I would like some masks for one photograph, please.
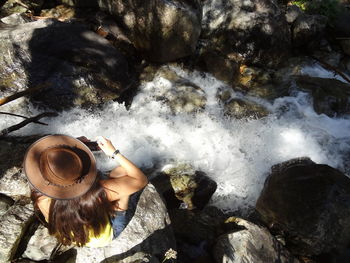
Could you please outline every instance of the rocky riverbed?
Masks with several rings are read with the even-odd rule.
[[[0,2],[0,194],[0,262],[236,262],[346,263],[349,257],[350,233],[350,132],[350,13],[348,0],[341,0],[335,9],[314,9],[293,2],[272,0],[210,0],[164,1],[62,0],[50,1],[9,0]],[[62,247],[37,220],[29,199],[29,188],[22,169],[22,161],[26,148],[42,135],[55,133],[93,138],[101,134],[111,138],[125,154],[144,170],[151,182],[143,191],[133,218],[123,233],[109,246],[102,249]],[[95,151],[99,170],[108,171],[114,164]]]

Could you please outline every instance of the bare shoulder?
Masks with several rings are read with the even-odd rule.
[[[107,198],[111,201],[122,199],[124,197],[128,196],[141,189],[146,185],[142,184],[138,184],[137,180],[135,184],[135,179],[131,178],[128,176],[120,176],[122,177],[114,178],[110,178],[103,180],[101,180],[101,184],[104,189],[105,189],[107,196]]]

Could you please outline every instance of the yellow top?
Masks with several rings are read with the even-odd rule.
[[[89,240],[85,245],[85,246],[90,247],[102,247],[108,245],[112,241],[113,237],[113,229],[110,223],[108,223],[99,236],[95,236],[93,232],[93,228],[88,230]],[[47,197],[40,197],[38,201],[38,205],[40,209],[43,213],[45,217],[45,219],[48,223],[48,216],[49,212],[48,209],[50,206],[51,198]]]

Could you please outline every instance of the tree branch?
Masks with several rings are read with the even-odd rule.
[[[5,112],[0,112],[0,114],[8,115],[12,116],[19,117],[26,119],[28,119],[28,117],[16,114]],[[38,121],[32,121],[35,123],[43,125],[48,125],[48,124]]]
[[[1,131],[0,132],[0,136],[4,136],[11,132],[12,132],[21,128],[32,122],[38,121],[40,119],[44,117],[53,117],[58,116],[58,114],[54,112],[44,112],[46,113],[42,113],[34,117],[29,118],[19,123],[8,128],[4,129]]]

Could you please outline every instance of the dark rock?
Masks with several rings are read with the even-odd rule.
[[[350,20],[350,10],[348,10],[344,8],[337,15],[332,27],[332,31],[335,36],[339,38],[349,38],[350,36],[350,26],[349,28]]]
[[[60,110],[76,106],[83,106],[90,107],[113,99],[117,99],[132,86],[134,75],[130,73],[126,59],[105,39],[90,31],[83,25],[72,23],[65,23],[47,19],[0,30],[0,47],[3,51],[0,55],[0,89],[7,95],[29,88],[38,88],[42,90],[31,97],[31,101],[45,107]]]
[[[90,7],[98,7],[98,5],[97,0],[58,0],[55,2],[69,6],[79,7],[83,8]]]
[[[216,263],[240,263],[245,262],[264,263],[268,262],[291,263],[298,263],[299,261],[290,254],[270,233],[267,229],[256,225],[243,219],[232,217],[226,220],[226,224],[230,223],[236,225],[236,229],[220,236],[217,240],[213,250],[214,257]]]
[[[266,180],[264,187],[256,204],[256,209],[260,214],[263,221],[277,233],[282,234],[285,238],[287,247],[293,253],[301,255],[317,255],[322,253],[326,253],[332,250],[339,251],[350,244],[350,179],[339,171],[327,165],[320,164],[316,164],[307,158],[295,159],[273,166],[270,174]]]
[[[310,48],[314,48],[319,46],[320,41],[324,35],[325,28],[327,23],[327,17],[320,15],[308,15],[304,14],[299,16],[294,22],[292,26],[292,38],[293,46],[298,48],[305,47]]]
[[[174,209],[169,210],[169,213],[176,238],[178,244],[179,262],[213,262],[210,254],[208,254],[217,237],[229,230],[224,222],[227,217],[222,211],[215,207],[207,206],[202,211],[196,210]],[[204,257],[208,261],[201,261]]]
[[[343,39],[345,40],[341,40],[339,41],[342,48],[345,54],[349,55],[350,57],[350,40],[348,39]]]
[[[290,37],[289,26],[283,13],[274,0],[245,1],[235,0],[224,1],[222,0],[205,0],[203,3],[203,12],[201,42],[204,42],[203,46],[204,50],[215,50],[224,55],[237,62],[247,64],[251,63],[263,65],[265,67],[276,66],[285,59],[289,55]]]
[[[116,2],[111,0],[98,0],[101,9],[106,11],[113,15],[124,26],[126,34],[133,43],[137,50],[143,54],[149,60],[155,62],[167,62],[191,55],[194,51],[200,32],[201,17],[199,1],[180,1],[176,0],[172,1],[161,0],[151,1],[130,1],[124,0]]]
[[[237,62],[215,51],[204,51],[198,59],[198,65],[200,70],[208,72],[212,74],[216,78],[228,84],[228,85],[232,85],[237,78],[239,71],[239,66]]]
[[[311,92],[313,99],[313,104],[315,111],[319,114],[323,113],[331,117],[350,113],[350,85],[335,79],[330,79],[320,78],[305,76],[300,76],[296,78],[296,83],[299,88],[304,91]]]

